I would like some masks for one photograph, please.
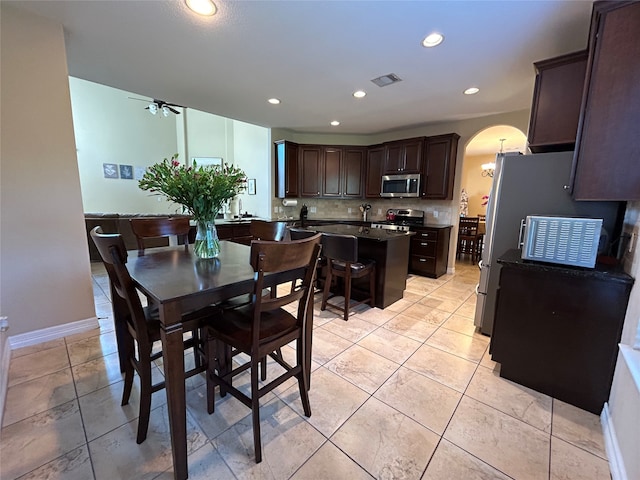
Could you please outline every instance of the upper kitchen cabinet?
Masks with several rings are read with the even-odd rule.
[[[362,198],[364,193],[363,182],[364,173],[366,169],[365,161],[367,150],[366,148],[350,147],[345,147],[343,155],[343,168],[342,170],[343,184],[342,196],[346,198]]]
[[[365,148],[353,147],[331,147],[325,146],[323,149],[323,155],[321,158],[322,184],[321,193],[321,197],[352,198],[362,198],[363,194],[363,179],[365,152]]]
[[[383,145],[378,145],[374,146],[370,146],[367,151],[367,162],[366,173],[365,196],[367,198],[380,198],[381,188],[381,178],[383,174],[385,158],[385,149]]]
[[[422,172],[421,198],[426,199],[438,199],[449,200],[453,199],[453,188],[455,173],[458,139],[461,137],[455,133],[451,133],[443,135],[427,137],[424,148],[425,156]]]
[[[276,183],[275,190],[278,198],[297,197],[299,193],[298,184],[298,154],[299,146],[292,142],[282,140],[275,142],[276,154],[276,175],[275,173]]]
[[[415,138],[385,143],[385,153],[384,174],[390,174],[420,173],[422,162],[422,156],[424,145],[424,137]]]
[[[320,196],[321,175],[322,147],[317,145],[300,145],[299,150],[300,188],[300,197],[316,197]]]
[[[637,131],[640,120],[640,42],[640,2],[606,2],[594,2],[589,41],[589,56],[574,158],[572,181],[572,195],[577,200],[640,200],[640,136]]]
[[[536,76],[528,135],[529,148],[534,153],[574,150],[587,63],[587,51],[585,50],[534,63]]]
[[[340,197],[342,194],[342,176],[341,172],[343,164],[343,152],[341,148],[325,147],[324,150],[324,160],[322,163],[322,188],[321,192],[323,197]]]

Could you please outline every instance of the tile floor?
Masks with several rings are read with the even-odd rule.
[[[312,417],[304,417],[293,378],[263,399],[261,411],[264,461],[254,464],[250,411],[232,397],[218,398],[214,415],[206,414],[204,377],[192,377],[187,384],[189,470],[191,479],[417,479],[439,480],[474,479],[610,479],[599,417],[498,377],[499,366],[488,357],[488,338],[476,333],[472,321],[478,272],[473,265],[458,262],[455,274],[433,279],[410,276],[404,298],[385,310],[362,307],[346,323],[331,312],[316,310],[311,397]],[[0,444],[0,479],[172,479],[171,454],[164,392],[154,393],[148,438],[141,446],[135,443],[137,423],[137,386],[129,405],[121,408],[122,379],[118,366],[106,277],[100,264],[93,264],[96,308],[101,328],[13,352]],[[162,364],[158,361],[154,373],[162,376]],[[284,355],[294,354],[288,346]]]

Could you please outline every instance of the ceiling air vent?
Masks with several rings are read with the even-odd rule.
[[[394,73],[390,73],[376,78],[371,80],[373,83],[380,87],[382,87],[395,83],[402,81],[402,79],[395,74]]]

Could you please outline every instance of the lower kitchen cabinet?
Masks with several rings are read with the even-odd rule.
[[[435,226],[433,227],[412,227],[411,230],[417,233],[411,238],[409,264],[409,272],[417,274],[436,278],[446,273],[448,264],[449,246],[451,226]]]
[[[245,223],[233,224],[216,224],[216,228],[219,240],[227,240],[243,244],[250,245],[252,237],[250,231],[250,221]]]
[[[609,397],[624,319],[633,279],[629,275],[598,266],[594,269],[583,269],[525,261],[520,258],[520,250],[510,250],[498,259],[501,269],[495,320],[490,349],[493,360],[501,364],[500,376],[598,415]]]

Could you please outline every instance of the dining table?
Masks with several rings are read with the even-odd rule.
[[[185,251],[183,246],[163,247],[147,249],[144,255],[138,255],[137,251],[128,251],[127,267],[135,285],[149,300],[159,306],[162,349],[174,472],[174,479],[181,480],[188,478],[186,428],[186,405],[184,373],[183,327],[181,323],[182,314],[238,296],[253,292],[254,286],[254,271],[250,263],[250,246],[220,240],[220,253],[216,259],[199,259],[191,248]],[[115,325],[126,325],[127,305],[116,295],[112,295]],[[306,342],[308,346],[305,361],[308,374],[311,370],[311,340],[313,325],[313,307],[307,310]],[[265,274],[265,286],[273,286],[291,280],[292,274]],[[116,327],[116,337],[120,336]]]

